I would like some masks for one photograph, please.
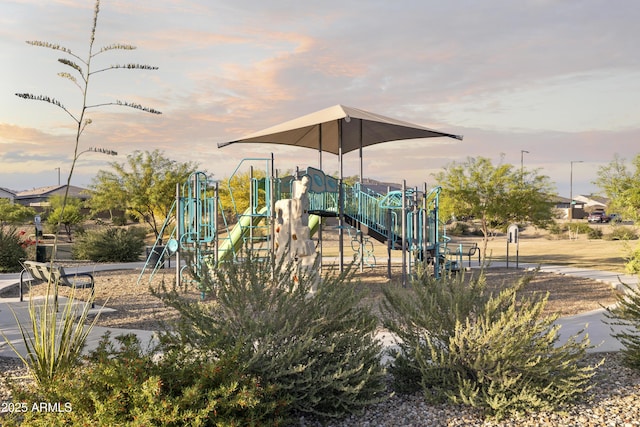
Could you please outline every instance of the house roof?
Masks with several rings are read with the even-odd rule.
[[[0,187],[0,197],[7,196],[14,197],[16,196],[16,192],[12,190],[2,187]]]
[[[557,196],[553,196],[551,200],[555,203],[557,204],[566,203],[564,204],[569,204],[571,200],[572,199],[560,196],[555,195]]]
[[[607,206],[609,202],[608,198],[600,196],[588,195],[579,195],[574,197],[574,199],[584,202],[588,206]]]
[[[41,187],[23,191],[16,193],[16,199],[41,198],[46,198],[58,194],[62,195],[67,185],[56,185],[54,186],[49,186]],[[87,197],[85,193],[87,190],[84,188],[71,185],[69,187],[69,197]]]

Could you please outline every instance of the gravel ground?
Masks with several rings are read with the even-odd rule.
[[[592,365],[604,356],[606,360],[593,381],[593,388],[582,401],[571,406],[558,413],[538,413],[529,415],[525,418],[499,422],[485,421],[481,413],[471,408],[446,404],[432,405],[425,403],[420,395],[395,395],[383,403],[373,406],[360,416],[352,417],[330,425],[336,426],[640,426],[640,374],[621,366],[619,353],[587,355]],[[152,295],[151,289],[157,289],[163,281],[170,283],[172,279],[172,270],[168,270],[163,278],[162,273],[149,283],[147,278],[137,285],[138,274],[130,272],[96,272],[96,299],[98,304],[104,304],[117,310],[113,313],[104,313],[99,320],[99,325],[122,328],[145,329],[156,330],[160,322],[176,317],[177,313],[163,305],[161,301]],[[568,315],[589,311],[614,302],[614,294],[608,286],[594,281],[540,273],[529,285],[527,292],[540,291],[551,292],[546,312]],[[369,284],[370,292],[365,301],[373,303],[380,298],[380,289],[388,282],[380,271],[367,270],[362,277],[363,281]],[[0,358],[0,371],[3,377],[24,377],[27,373],[17,359]],[[494,269],[492,282],[501,283],[517,274],[516,270]],[[10,397],[5,386],[0,386],[0,402],[6,402]],[[303,426],[320,426],[312,420],[300,419],[298,425]],[[31,290],[35,294],[42,294],[44,286],[36,286]],[[195,299],[200,296],[196,289],[187,294]],[[61,295],[68,291],[62,287]]]
[[[529,414],[524,417],[505,420],[498,422],[485,419],[479,411],[469,407],[448,404],[432,405],[426,403],[420,394],[410,395],[397,395],[384,402],[369,409],[361,416],[353,416],[336,423],[327,424],[327,427],[357,427],[378,426],[382,427],[401,426],[460,426],[480,426],[505,427],[528,426],[571,427],[586,426],[592,427],[613,426],[621,426],[625,427],[640,426],[640,372],[623,367],[620,362],[620,355],[616,353],[603,353],[587,355],[587,361],[592,364],[599,362],[603,356],[607,359],[593,379],[593,387],[581,401],[553,413],[544,412]],[[301,419],[298,425],[308,427],[317,427],[321,424]]]

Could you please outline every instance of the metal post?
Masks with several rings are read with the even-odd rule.
[[[524,167],[524,153],[530,154],[529,153],[529,151],[525,150],[521,150],[521,184],[525,183],[524,182],[524,176],[523,171]]]
[[[181,229],[181,212],[182,206],[180,198],[180,183],[176,183],[176,234],[175,238],[178,243],[178,248],[176,252],[176,285],[179,290],[181,283],[180,266],[181,262],[180,257],[180,251]]]
[[[406,180],[403,180],[402,189],[401,219],[402,247],[402,286],[406,288],[407,282],[407,252],[407,239],[406,208]]]
[[[344,242],[344,218],[343,214],[344,210],[344,193],[343,182],[342,177],[339,181],[339,193],[338,197],[339,213],[338,219],[339,219],[338,225],[339,237],[339,271],[342,272],[344,271],[344,261],[343,256],[344,250],[343,246]]]
[[[275,154],[271,153],[271,167],[269,183],[269,211],[267,217],[270,222],[270,242],[272,254],[275,254],[275,201],[275,184],[274,182],[275,174],[274,155]]]
[[[344,194],[343,171],[343,163],[342,140],[342,126],[343,120],[340,120],[338,129],[339,133],[338,137],[339,141],[338,153],[339,159],[339,213],[338,218],[339,226],[339,270],[342,274],[344,270],[344,228],[345,224],[344,217]]]
[[[214,265],[216,269],[217,267],[219,256],[218,246],[219,242],[218,216],[219,212],[219,184],[216,180],[214,190],[214,243]]]
[[[254,178],[254,170],[253,166],[250,166],[250,170],[249,203],[250,220],[249,225],[249,249],[253,254],[253,244],[254,240],[253,231],[253,223],[254,215],[256,212],[256,207],[257,203],[254,199],[254,192],[257,193],[257,189],[255,185]]]
[[[392,277],[391,258],[392,247],[393,243],[392,220],[392,214],[390,209],[386,209],[387,227],[387,256],[388,254],[387,263],[387,274],[389,279],[393,278]],[[389,190],[388,188],[387,192],[388,194]]]
[[[430,243],[430,235],[429,237],[428,219],[429,218],[428,209],[427,193],[428,187],[426,181],[424,184],[423,200],[422,215],[422,240],[421,245],[422,257],[422,261],[426,270],[426,260],[428,249],[428,243]]]

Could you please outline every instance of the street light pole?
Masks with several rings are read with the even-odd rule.
[[[569,218],[569,221],[572,222],[573,216],[574,203],[573,198],[573,164],[576,163],[581,163],[584,161],[571,161],[570,164],[570,206],[568,214]]]
[[[523,183],[524,179],[523,171],[524,163],[524,153],[525,153],[529,154],[530,152],[526,150],[521,150],[521,180]]]

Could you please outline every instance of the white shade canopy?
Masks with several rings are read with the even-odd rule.
[[[236,143],[270,143],[309,148],[338,155],[347,153],[368,146],[388,141],[437,137],[449,137],[462,140],[462,136],[437,131],[418,125],[387,117],[355,108],[338,105],[331,107],[294,119],[251,134],[240,139],[218,144],[219,149]]]

